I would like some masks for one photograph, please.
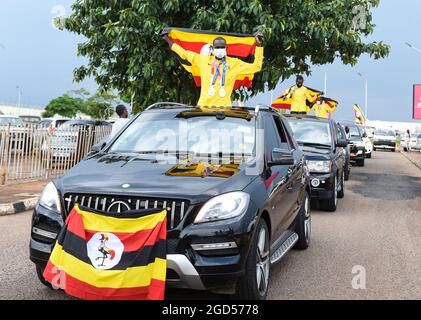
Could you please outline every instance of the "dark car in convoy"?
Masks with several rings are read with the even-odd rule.
[[[167,285],[232,294],[239,298],[264,299],[268,290],[270,266],[280,260],[291,248],[305,249],[309,246],[311,226],[309,181],[303,153],[299,147],[286,120],[271,108],[262,106],[254,108],[238,107],[219,109],[206,109],[171,103],[160,103],[152,106],[136,117],[105,146],[95,146],[93,152],[64,175],[47,184],[33,213],[30,244],[30,259],[35,262],[38,277],[45,284],[42,273],[64,220],[76,202],[81,206],[108,213],[149,208],[169,208],[167,230]]]
[[[287,118],[296,140],[305,154],[305,158],[310,175],[311,187],[311,200],[319,202],[320,208],[327,211],[336,211],[338,197],[343,199],[345,190],[346,154],[347,141],[341,135],[341,131],[333,120],[329,120],[312,116],[292,115],[288,115]]]
[[[350,176],[351,169],[350,156],[351,150],[350,152],[350,147],[349,142],[344,127],[338,123],[337,122],[338,139],[341,140],[347,141],[347,145],[344,149],[345,153],[345,170],[344,177],[345,181],[348,181]]]
[[[349,134],[350,160],[358,166],[364,167],[365,163],[366,153],[366,147],[365,143],[363,139],[364,138],[364,134],[358,126],[350,122],[341,122],[340,123],[344,128],[347,127],[349,128]]]

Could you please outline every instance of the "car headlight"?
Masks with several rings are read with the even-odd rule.
[[[239,191],[237,192],[232,192],[217,196],[207,201],[201,209],[195,219],[194,223],[201,223],[228,219],[240,216],[247,210],[250,198],[249,194]]]
[[[53,182],[51,182],[47,184],[42,193],[39,200],[39,204],[44,207],[51,210],[61,213],[61,205],[59,197],[59,194]]]
[[[323,173],[329,173],[331,170],[332,161],[307,161],[307,165],[308,169],[310,172]]]

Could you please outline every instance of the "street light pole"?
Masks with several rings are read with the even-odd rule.
[[[367,123],[368,115],[368,82],[367,78],[366,78],[360,73],[357,74],[360,76],[364,81],[365,79],[365,115],[366,121]],[[367,124],[365,123],[365,127]]]
[[[21,86],[16,86],[16,88],[18,91],[18,104],[19,116],[21,112],[21,101],[22,91],[20,87]]]
[[[406,45],[412,49],[418,52],[419,53],[421,53],[421,49],[418,48],[407,42],[405,42]]]

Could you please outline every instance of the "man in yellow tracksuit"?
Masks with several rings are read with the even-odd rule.
[[[284,92],[280,98],[292,98],[291,109],[291,114],[307,114],[309,110],[307,106],[306,101],[308,100],[313,103],[317,100],[317,96],[313,97],[310,93],[308,89],[303,85],[305,79],[299,74],[296,79],[296,84]]]
[[[321,101],[320,103],[316,103],[313,108],[315,110],[316,114],[316,116],[321,118],[330,119],[331,113],[333,113],[336,109],[336,105],[332,107],[328,105],[325,101]]]
[[[256,34],[256,45],[254,63],[247,63],[237,58],[227,57],[227,47],[226,40],[222,37],[218,37],[214,39],[211,51],[211,55],[200,54],[183,49],[182,47],[175,43],[166,35],[163,37],[168,43],[172,51],[178,54],[180,58],[188,61],[200,70],[201,84],[201,93],[198,105],[204,107],[225,107],[232,106],[231,97],[236,78],[240,75],[244,75],[256,73],[262,69],[263,59],[262,34]]]

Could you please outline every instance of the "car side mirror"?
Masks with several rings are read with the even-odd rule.
[[[348,140],[344,139],[339,139],[336,144],[337,148],[338,147],[346,148],[349,142]]]
[[[291,151],[277,148],[274,148],[271,155],[271,161],[269,162],[269,166],[282,165],[292,165],[295,163],[294,159],[293,154]]]
[[[92,154],[97,153],[104,149],[107,144],[105,141],[101,141],[101,142],[92,146],[91,152]]]

